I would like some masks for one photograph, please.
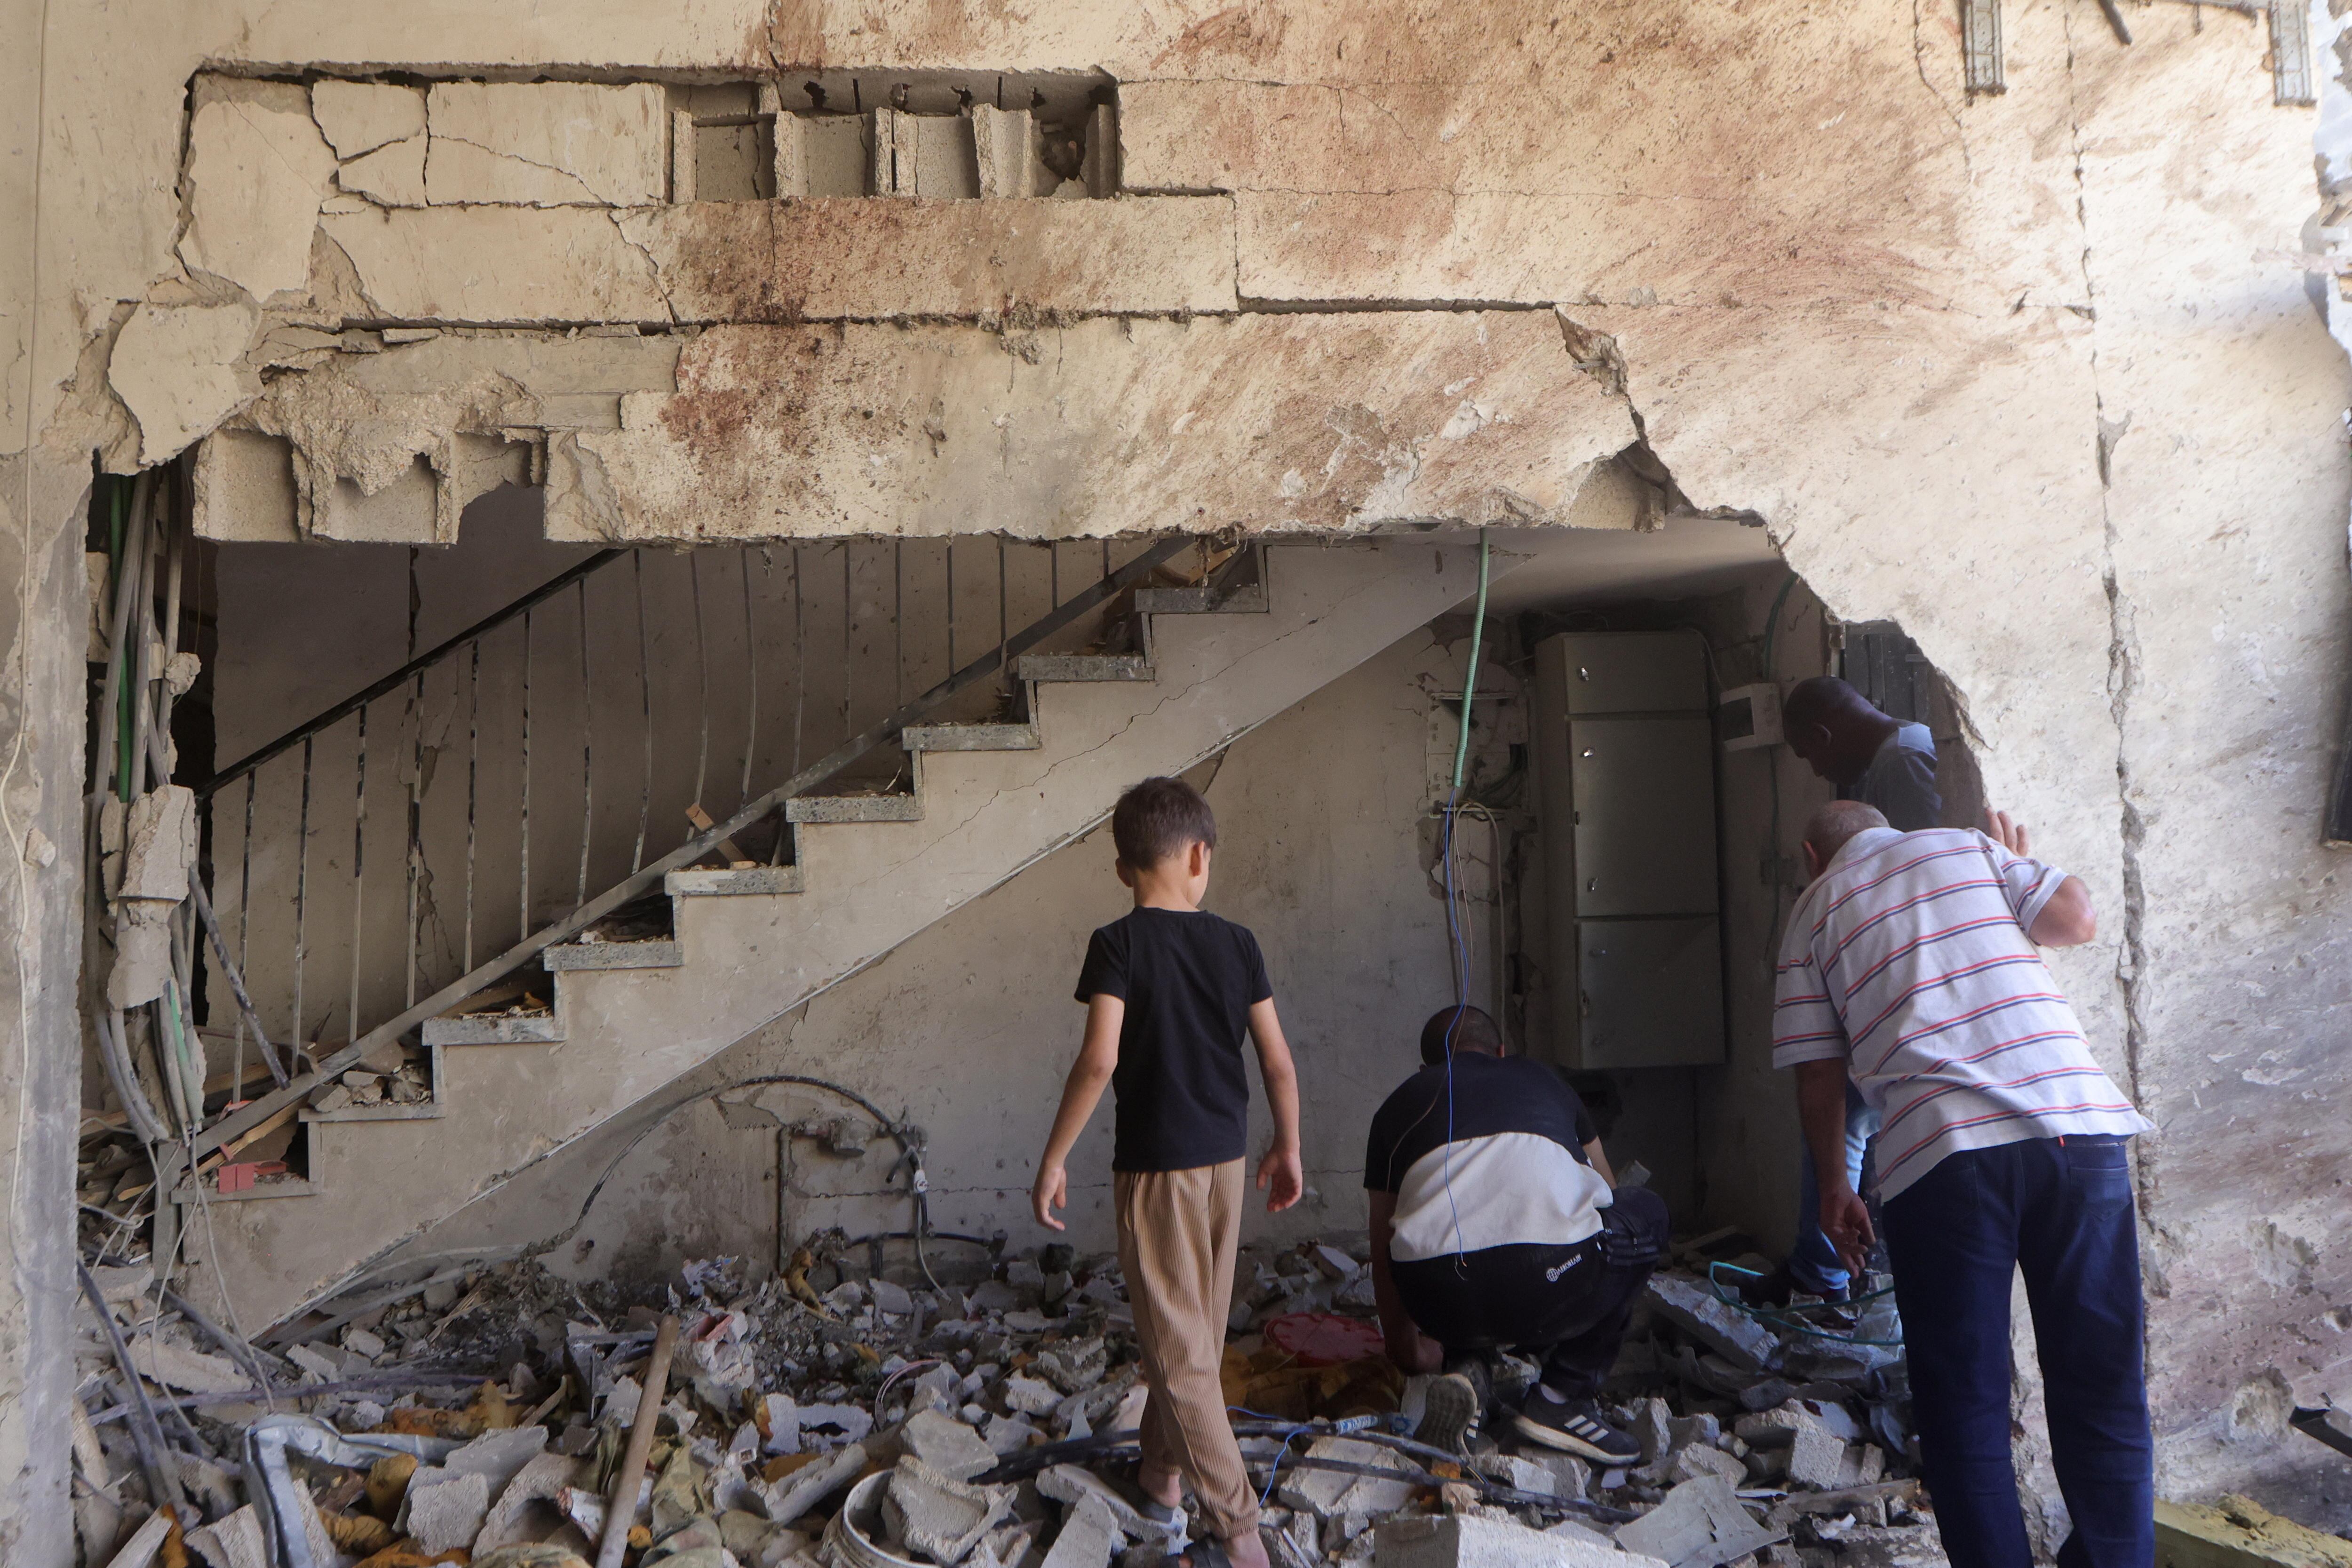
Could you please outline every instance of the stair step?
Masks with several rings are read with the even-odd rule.
[[[1034,721],[1020,723],[975,723],[909,725],[902,732],[902,744],[909,751],[964,752],[1023,751],[1038,749],[1042,742]]]
[[[422,1026],[422,1041],[428,1046],[561,1043],[567,1035],[558,1014],[552,1010],[544,1013],[450,1015],[426,1020]]]
[[[206,1172],[203,1178],[208,1184],[201,1201],[205,1204],[228,1203],[268,1199],[318,1196],[321,1189],[309,1178],[257,1183],[254,1186],[231,1194],[219,1193],[215,1173]],[[184,1177],[170,1194],[174,1205],[195,1206],[200,1200],[192,1182]]]
[[[800,796],[786,802],[786,818],[793,823],[839,823],[913,821],[922,818],[920,798],[914,794],[879,793],[866,795]]]
[[[1264,583],[1250,582],[1223,592],[1203,584],[1177,588],[1139,588],[1134,593],[1134,607],[1139,614],[1263,613],[1268,608]]]
[[[1155,678],[1152,668],[1146,656],[1136,654],[1113,655],[1024,655],[1017,662],[1018,677],[1026,681],[1149,681]]]
[[[802,870],[796,864],[730,868],[692,868],[667,873],[664,890],[669,897],[732,896],[795,894],[803,890]]]
[[[547,948],[542,956],[546,968],[551,972],[568,972],[680,967],[685,963],[681,944],[673,939],[628,942],[567,942]]]

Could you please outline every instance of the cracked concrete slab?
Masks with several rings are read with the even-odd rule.
[[[177,248],[189,268],[214,275],[244,289],[257,301],[267,302],[276,292],[302,289],[309,280],[311,233],[335,169],[335,156],[299,96],[255,91],[285,84],[224,83],[196,107],[190,126],[187,172],[188,226]]]
[[[577,82],[436,82],[428,91],[429,149],[425,170],[426,198],[434,205],[511,204],[538,206],[571,205],[639,206],[666,200],[669,157],[665,91],[655,83],[609,84]]]
[[[140,425],[142,462],[161,463],[206,434],[260,390],[260,379],[243,361],[261,320],[259,310],[247,300],[167,308],[140,305],[117,336],[108,368],[109,384]]]
[[[424,135],[426,129],[425,97],[422,89],[394,83],[352,81],[329,77],[314,82],[310,89],[311,112],[339,159],[348,161],[392,143]]]
[[[610,213],[597,207],[424,207],[324,216],[319,226],[349,260],[368,308],[376,318],[404,322],[525,323],[620,322],[668,325],[672,318],[649,257],[620,239]]]

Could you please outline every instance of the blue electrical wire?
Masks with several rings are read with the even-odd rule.
[[[1451,1149],[1455,1133],[1454,1039],[1467,1006],[1468,952],[1456,905],[1454,842],[1465,768],[1489,587],[1490,542],[1486,529],[1480,531],[1478,586],[1451,786],[1445,809],[1441,847],[1442,876],[1455,985],[1454,1005],[1444,1037],[1447,1123],[1440,1163],[1453,1224],[1456,1272],[1466,1270],[1466,1258],[1457,1204],[1451,1181]]]

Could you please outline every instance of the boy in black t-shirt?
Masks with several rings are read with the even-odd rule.
[[[1640,1444],[1603,1418],[1596,1400],[1629,1324],[1631,1307],[1654,1268],[1669,1233],[1664,1204],[1645,1189],[1619,1189],[1581,1100],[1548,1065],[1503,1054],[1503,1037],[1487,1013],[1458,1005],[1434,1014],[1422,1031],[1423,1069],[1396,1089],[1373,1117],[1364,1161],[1376,1298],[1390,1355],[1407,1373],[1445,1372],[1428,1387],[1421,1440],[1458,1450],[1487,1402],[1486,1353],[1504,1346],[1539,1354],[1543,1375],[1508,1418],[1518,1436],[1610,1465],[1639,1459]]]
[[[1155,776],[1125,792],[1111,816],[1118,878],[1135,895],[1132,912],[1093,934],[1076,994],[1089,1008],[1081,1053],[1069,1076],[1032,1194],[1039,1223],[1061,1231],[1052,1210],[1067,1204],[1066,1158],[1108,1084],[1116,1088],[1114,1182],[1118,1238],[1149,1394],[1141,1423],[1141,1486],[1171,1523],[1188,1479],[1214,1545],[1195,1543],[1195,1568],[1266,1568],[1256,1505],[1225,1410],[1220,1374],[1237,1250],[1248,1098],[1243,1037],[1254,1040],[1275,1123],[1275,1141],[1256,1172],[1270,1213],[1295,1205],[1302,1190],[1297,1080],[1256,941],[1247,930],[1199,909],[1217,835],[1208,803],[1182,781]]]

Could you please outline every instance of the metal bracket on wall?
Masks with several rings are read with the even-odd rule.
[[[2000,7],[2000,0],[1962,0],[1960,21],[1964,62],[1964,86],[1969,95],[2005,93]]]

